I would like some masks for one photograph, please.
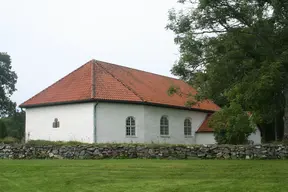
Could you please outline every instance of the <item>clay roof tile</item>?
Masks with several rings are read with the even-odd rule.
[[[61,103],[77,102],[93,100],[99,100],[133,102],[157,104],[179,107],[185,107],[187,100],[186,96],[175,94],[172,96],[167,95],[167,91],[171,85],[179,87],[182,93],[188,94],[192,92],[192,96],[198,92],[195,89],[183,81],[177,79],[151,73],[101,61],[91,60],[79,68],[69,74],[20,105],[20,107],[26,107],[37,106]],[[193,105],[192,109],[211,111],[216,111],[220,109],[218,106],[211,101],[206,100]]]

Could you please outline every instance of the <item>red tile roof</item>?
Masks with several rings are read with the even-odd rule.
[[[197,94],[196,90],[186,83],[184,81],[139,70],[95,60],[90,61],[61,79],[19,106],[22,107],[29,107],[74,102],[80,102],[98,100],[116,101],[142,103],[153,104],[157,104],[174,107],[189,108],[184,106],[187,101],[186,95],[190,93]],[[218,106],[211,101],[206,100],[195,105],[191,108],[205,111],[216,111],[220,109]],[[184,95],[175,94],[171,96],[167,95],[167,90],[172,85],[179,87],[182,94]]]
[[[209,122],[210,118],[211,118],[211,114],[207,114],[206,118],[204,120],[201,125],[196,132],[199,133],[205,133],[214,132],[212,128],[210,128],[209,124],[208,126]]]

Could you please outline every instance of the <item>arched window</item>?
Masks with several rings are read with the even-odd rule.
[[[160,135],[166,136],[169,135],[169,122],[167,116],[162,116],[160,120]]]
[[[58,119],[59,118],[55,118],[53,124],[52,122],[52,127],[55,128],[59,128],[60,127],[60,123]]]
[[[187,136],[192,136],[192,126],[191,119],[190,118],[186,118],[184,121],[184,135]]]
[[[135,121],[134,117],[130,117],[132,116],[128,117],[127,116],[126,123],[126,136],[135,136],[136,134]]]

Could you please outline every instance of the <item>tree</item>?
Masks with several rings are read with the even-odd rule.
[[[18,110],[14,112],[13,115],[7,116],[9,117],[2,118],[3,123],[4,122],[7,129],[8,136],[15,138],[16,138],[19,140],[20,140],[24,139],[25,135],[25,111],[22,110],[18,111]]]
[[[17,81],[17,77],[16,72],[12,71],[11,62],[10,56],[8,54],[0,52],[0,117],[2,117],[6,115],[8,115],[14,112],[16,107],[16,104],[10,100],[10,97],[13,93],[16,90],[15,85]]]
[[[228,107],[225,107],[217,113],[213,113],[211,120],[209,121],[209,125],[214,131],[215,140],[216,140],[218,144],[243,144],[247,143],[249,135],[255,131],[255,127],[256,127],[250,120],[248,114],[244,112],[239,104],[233,103]]]
[[[0,139],[2,139],[8,136],[7,131],[7,130],[6,126],[4,122],[0,120]]]
[[[280,0],[201,0],[192,2],[192,0],[179,0],[180,3],[184,4],[185,8],[179,12],[171,10],[169,14],[169,21],[167,28],[171,30],[176,34],[175,43],[179,45],[180,51],[180,60],[173,66],[172,73],[179,76],[184,80],[192,84],[198,88],[198,93],[196,97],[199,100],[208,98],[211,99],[221,106],[228,106],[232,103],[236,103],[240,104],[244,111],[252,111],[257,123],[270,123],[283,113],[284,127],[284,132],[288,135],[288,40],[288,1]]]

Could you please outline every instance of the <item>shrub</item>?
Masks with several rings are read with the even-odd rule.
[[[9,144],[13,144],[21,142],[16,138],[12,137],[5,137],[4,139],[0,139],[0,143]]]
[[[0,119],[0,139],[2,139],[6,137],[7,137],[8,133],[7,135],[7,129],[5,124],[2,119],[1,121]]]
[[[66,142],[62,141],[56,141],[40,140],[30,140],[25,144],[33,146],[49,145],[59,146],[70,145],[83,145],[88,143],[84,143],[76,141],[70,141]]]
[[[214,129],[214,133],[215,139],[216,140],[218,144],[247,144],[249,135],[255,131],[255,127],[250,120],[248,114],[243,111],[240,105],[233,103],[228,107],[225,107],[221,110],[213,114],[209,122],[209,126]]]

